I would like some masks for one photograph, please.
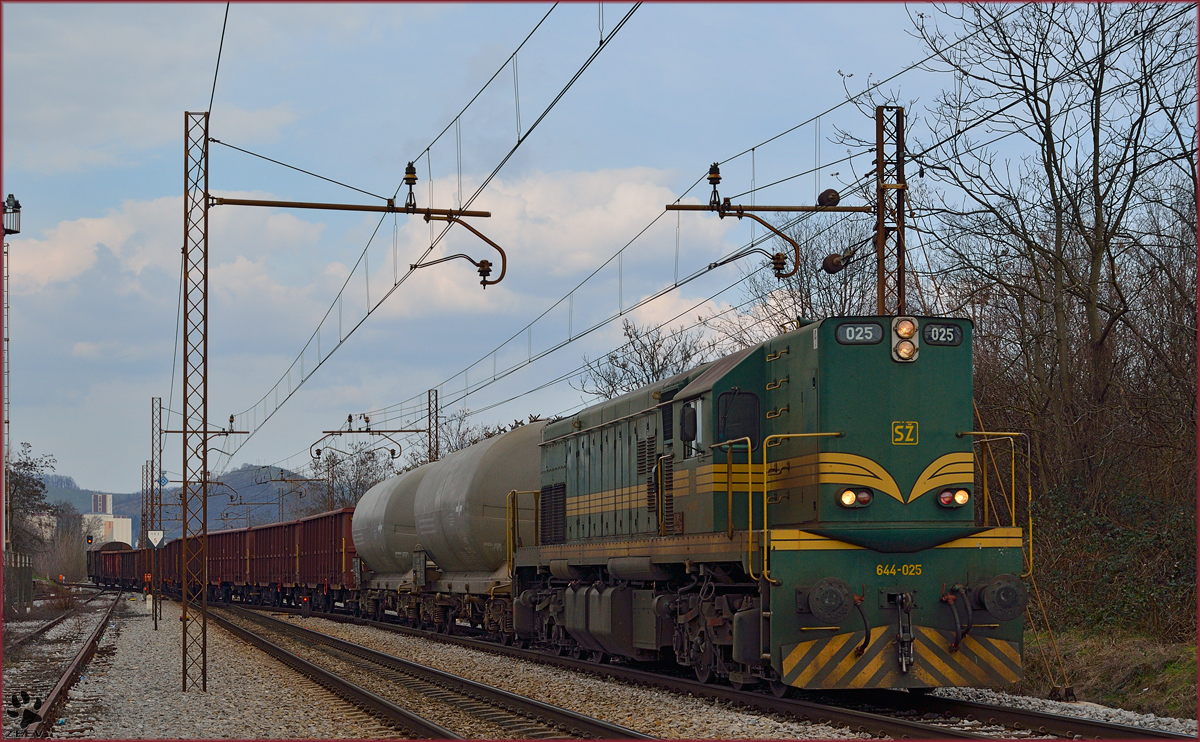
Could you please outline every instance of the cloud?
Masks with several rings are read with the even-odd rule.
[[[121,208],[101,217],[88,217],[61,222],[45,232],[42,238],[15,238],[11,242],[13,292],[30,292],[52,283],[75,280],[94,266],[98,249],[105,248],[115,256],[124,271],[136,277],[151,267],[173,274],[178,274],[182,236],[183,197],[164,197],[148,201],[125,201]],[[230,207],[210,211],[210,251],[216,247],[224,254],[260,256],[280,251],[294,251],[318,244],[325,229],[323,224],[304,221],[290,213]],[[263,193],[226,193],[220,195],[265,198]]]
[[[504,249],[508,257],[508,273],[503,283],[480,292],[474,269],[466,261],[451,261],[416,271],[386,304],[386,314],[393,316],[429,316],[433,314],[526,311],[545,307],[547,298],[559,298],[636,237],[619,266],[615,260],[581,291],[598,291],[615,310],[618,302],[618,282],[624,283],[624,306],[672,282],[676,241],[675,219],[655,219],[676,196],[667,185],[675,178],[674,172],[638,167],[586,172],[534,172],[512,180],[496,179],[472,207],[492,212],[491,218],[471,220],[472,224]],[[684,267],[719,254],[733,222],[697,216],[686,224]],[[499,274],[499,259],[494,250],[460,227],[455,227],[425,262],[458,253],[495,262],[494,280]],[[396,235],[401,273],[429,245],[429,227],[415,218],[401,225]],[[371,256],[372,266],[380,265],[385,286],[393,268],[389,242],[385,239]],[[643,232],[652,221],[656,226]]]

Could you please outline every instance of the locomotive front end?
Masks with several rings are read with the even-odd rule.
[[[768,526],[760,532],[758,561],[769,592],[769,648],[762,647],[783,686],[811,689],[1006,685],[1022,678],[1022,614],[1028,598],[1023,584],[1022,529],[977,526],[972,401],[971,326],[969,320],[913,317],[865,317],[826,319],[766,344],[766,418],[760,450],[749,467]]]

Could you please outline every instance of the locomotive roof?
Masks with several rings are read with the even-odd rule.
[[[93,552],[124,551],[132,550],[132,546],[124,542],[114,540],[98,544],[94,544],[86,551]]]
[[[761,343],[741,350],[721,358],[708,365],[701,374],[694,379],[678,392],[675,398],[681,401],[697,396],[710,390],[716,381],[723,377],[749,355],[760,348]]]

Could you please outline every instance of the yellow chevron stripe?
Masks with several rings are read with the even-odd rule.
[[[1017,651],[1014,643],[1002,640],[994,639],[988,639],[996,648],[1013,662],[1019,665],[1021,664],[1021,659],[1020,655]]]
[[[842,660],[821,682],[821,687],[863,687],[871,674],[881,666],[888,654],[884,649],[865,667],[855,670],[854,676],[848,685],[842,685],[842,680],[862,659],[852,651],[845,656]],[[874,629],[864,657],[869,654],[874,645],[882,639],[885,633],[890,633],[891,626],[881,626]]]
[[[985,637],[982,642],[971,636],[966,636],[963,641],[963,646],[969,649],[982,659],[992,669],[992,673],[1001,676],[1007,682],[1015,682],[1020,679],[1016,674],[997,657],[994,650],[999,650],[1007,654],[1006,650],[1012,651],[1007,642],[999,641]],[[983,642],[987,642],[986,646]]]
[[[920,661],[926,663],[954,685],[971,685],[972,678],[965,677],[943,659],[943,657],[929,652],[921,652],[919,648],[914,648],[914,654],[920,657]],[[938,631],[927,627],[913,627],[932,641],[935,647],[941,648],[946,643]]]
[[[846,633],[829,638],[825,647],[821,649],[814,661],[807,667],[803,669],[801,673],[793,684],[802,686],[810,681],[815,675],[842,647],[854,634]]]
[[[941,456],[928,465],[919,477],[909,494],[907,502],[911,502],[931,490],[936,488],[957,485],[968,485],[974,483],[974,458],[972,452],[955,452]]]

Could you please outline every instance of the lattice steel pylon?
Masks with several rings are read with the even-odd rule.
[[[877,143],[876,148],[877,217],[875,241],[878,263],[877,313],[882,316],[901,315],[906,312],[905,275],[906,267],[904,225],[905,200],[907,187],[904,172],[904,108],[895,106],[877,106],[876,113]]]
[[[199,679],[202,692],[206,692],[207,668],[207,496],[208,472],[207,381],[208,259],[208,130],[209,116],[207,112],[185,112],[184,280],[183,322],[184,326],[182,401],[183,475],[181,495],[182,544],[181,557],[182,689],[187,692],[189,681]]]
[[[138,549],[146,548],[149,513],[149,490],[148,479],[149,461],[143,463],[141,471],[141,511],[138,536]]]
[[[160,480],[163,471],[162,456],[162,408],[161,397],[153,397],[151,403],[151,471],[149,521],[148,530],[162,530],[162,484]],[[161,602],[159,598],[159,553],[156,548],[152,553],[152,581],[151,590],[153,598],[152,611],[155,631],[158,627],[158,620],[161,616]]]
[[[440,442],[438,422],[439,410],[438,389],[429,389],[428,394],[427,416],[428,458],[430,462],[438,460],[440,453]]]

